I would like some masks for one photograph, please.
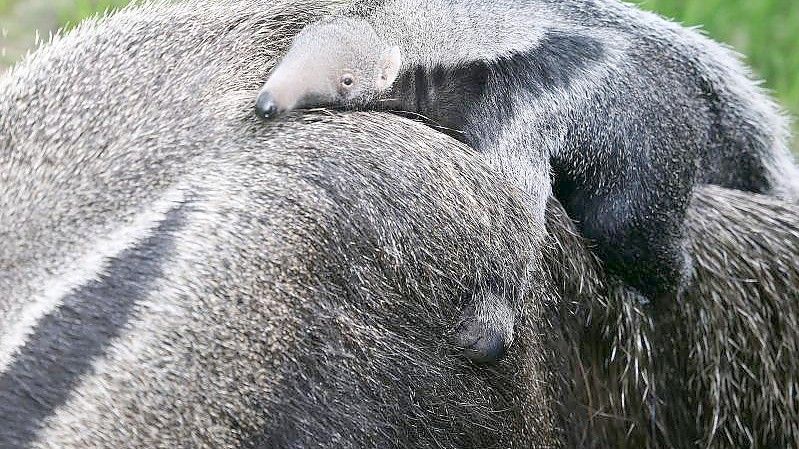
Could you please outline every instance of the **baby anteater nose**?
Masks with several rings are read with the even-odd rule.
[[[262,91],[257,98],[255,107],[257,115],[263,119],[269,119],[274,117],[278,112],[278,108],[271,94],[267,91]]]

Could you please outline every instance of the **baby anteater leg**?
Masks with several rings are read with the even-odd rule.
[[[667,198],[650,195],[649,203],[635,203],[634,192],[618,192],[618,194],[596,199],[576,215],[583,235],[596,243],[595,251],[604,262],[608,271],[618,276],[629,286],[639,292],[657,307],[668,305],[678,294],[690,269],[690,259],[683,246],[684,201],[680,198]]]

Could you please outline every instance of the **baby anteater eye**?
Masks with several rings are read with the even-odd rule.
[[[347,87],[345,88],[351,87],[354,83],[355,82],[354,77],[350,74],[346,74],[341,76],[341,82],[342,86]]]

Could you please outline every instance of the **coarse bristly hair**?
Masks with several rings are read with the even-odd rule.
[[[688,293],[671,313],[654,322],[641,303],[610,282],[560,206],[550,202],[543,278],[525,271],[535,239],[521,192],[465,146],[428,128],[390,115],[371,113],[293,115],[266,127],[252,115],[251,99],[276,58],[302,26],[338,7],[318,0],[277,2],[198,0],[180,3],[150,3],[87,24],[45,46],[0,79],[0,328],[0,448],[328,448],[787,447],[797,446],[797,274],[793,262],[799,254],[795,206],[769,198],[711,188],[699,188],[688,210],[687,233],[695,261]],[[458,356],[445,339],[454,312],[481,275],[498,272],[532,286],[521,310],[513,350],[495,367],[475,367]]]
[[[572,232],[557,219],[558,226],[551,227],[559,258],[567,272],[555,271],[555,282],[565,287],[564,307],[570,299],[577,304],[574,309],[583,320],[569,336],[576,366],[572,383],[584,396],[576,408],[588,424],[582,434],[584,447],[721,448],[795,447],[799,442],[799,398],[796,393],[799,371],[796,354],[799,349],[799,271],[795,262],[799,244],[799,206],[770,197],[708,186],[696,190],[689,208],[686,222],[689,250],[696,259],[685,297],[657,319],[634,298],[625,297],[622,289],[598,282],[602,274],[584,251],[573,252],[582,246],[562,242]]]

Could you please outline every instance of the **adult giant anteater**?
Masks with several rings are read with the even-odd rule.
[[[419,124],[381,114],[291,116],[266,128],[251,115],[250,101],[275,56],[302,25],[331,9],[321,2],[195,1],[146,5],[82,27],[48,45],[0,79],[0,353],[0,448],[71,448],[532,447],[613,446],[694,447],[786,446],[796,442],[796,272],[790,261],[798,255],[795,207],[765,198],[712,189],[699,190],[690,209],[687,231],[697,262],[688,296],[653,332],[648,316],[610,284],[558,205],[549,208],[549,240],[542,272],[527,270],[533,250],[521,191],[494,180],[497,173],[462,145]],[[482,276],[499,272],[524,281],[529,291],[518,313],[517,345],[497,366],[480,368],[466,362],[445,339],[452,315]],[[671,343],[651,350],[655,337]]]

